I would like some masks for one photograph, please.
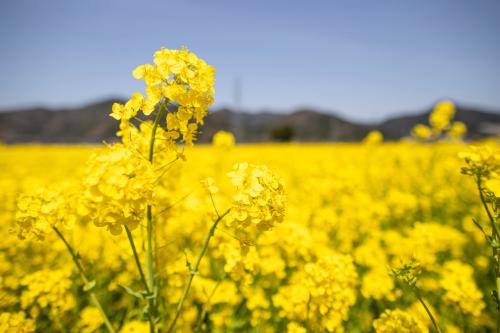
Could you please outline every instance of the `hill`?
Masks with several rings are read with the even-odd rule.
[[[408,115],[390,118],[380,123],[368,124],[361,124],[341,118],[332,113],[324,113],[309,109],[305,109],[286,114],[268,112],[254,113],[235,112],[229,109],[222,109],[211,113],[207,118],[199,137],[200,142],[209,142],[216,131],[227,130],[235,133],[238,142],[297,141],[305,142],[322,141],[359,141],[372,129],[381,130],[387,139],[396,140],[408,135],[415,124],[426,123],[430,110]],[[0,113],[0,140],[6,143],[25,143],[29,142],[52,143],[95,143],[115,140],[115,133],[117,129],[117,122],[109,116],[113,100],[107,100],[78,108],[55,110],[43,108],[34,108],[19,110],[5,110]],[[468,138],[474,139],[500,134],[500,112],[487,112],[478,109],[458,106],[455,119],[465,122],[469,127]]]

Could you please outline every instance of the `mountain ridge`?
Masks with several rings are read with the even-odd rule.
[[[303,142],[330,141],[340,142],[361,141],[370,130],[380,130],[388,140],[397,140],[409,135],[414,125],[418,123],[426,123],[430,109],[389,118],[381,122],[363,123],[349,120],[334,113],[318,111],[313,108],[299,108],[290,113],[279,113],[264,111],[256,113],[236,112],[228,108],[223,108],[210,113],[200,131],[199,141],[203,143],[210,142],[213,135],[219,130],[233,131],[238,142],[296,141]],[[30,142],[51,143],[98,143],[104,141],[111,142],[116,140],[115,133],[118,128],[117,122],[109,116],[113,100],[107,99],[80,107],[64,108],[33,107],[0,112],[0,141],[7,143],[26,143]],[[462,121],[468,125],[468,139],[478,139],[488,136],[500,134],[500,111],[488,112],[476,107],[467,107],[458,105],[455,120]]]

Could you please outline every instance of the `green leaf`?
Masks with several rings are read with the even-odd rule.
[[[146,293],[146,291],[144,294],[146,299],[154,299],[156,298],[158,294],[158,290],[157,286],[155,286],[154,291],[150,293]]]
[[[485,237],[489,237],[486,234],[486,233],[482,227],[479,223],[475,218],[472,218],[473,223],[477,226],[475,227],[478,227]]]
[[[143,294],[139,292],[135,291],[132,289],[126,286],[120,284],[121,287],[129,294],[135,297],[140,299],[144,299]]]
[[[500,248],[500,243],[495,239],[491,239],[490,241],[490,245],[494,248]]]
[[[83,290],[87,292],[88,291],[89,291],[94,288],[96,284],[96,280],[93,280],[84,285]]]

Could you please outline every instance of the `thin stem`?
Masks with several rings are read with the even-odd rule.
[[[195,275],[198,274],[198,270],[202,259],[206,253],[211,238],[212,238],[219,223],[230,211],[230,208],[221,215],[215,220],[205,240],[201,251],[196,261],[195,266],[190,269],[190,273],[188,278],[184,289],[176,309],[176,313],[174,318],[167,331],[169,333],[171,333],[175,329],[176,323],[182,311],[183,305],[191,287],[191,285]]]
[[[498,261],[496,264],[497,267],[496,278],[497,297],[497,305],[496,303],[497,309],[497,327],[496,332],[499,333],[500,333],[500,306],[498,303],[499,294],[498,294],[500,291],[500,278],[498,275]],[[498,258],[498,253],[497,251],[496,257]]]
[[[185,199],[195,191],[192,191],[186,194],[182,197],[175,201],[171,204],[166,207],[159,212],[158,214],[162,214],[166,212],[172,208],[174,206],[179,203],[183,200]]]
[[[442,332],[430,310],[425,303],[420,295],[419,289],[415,287],[415,293],[420,303],[421,303],[432,322],[433,325],[435,329],[438,333],[442,333]]]
[[[135,261],[141,278],[141,280],[148,294],[151,292],[147,283],[145,276],[143,272],[142,266],[140,262],[136,248],[131,231],[130,230],[126,224],[125,228],[130,245],[132,249]]]
[[[209,193],[211,200],[211,202],[213,206],[215,212],[218,218],[220,215],[215,204],[212,193]]]
[[[157,114],[154,121],[151,134],[149,145],[149,152],[148,159],[150,163],[153,163],[154,153],[154,144],[156,137],[156,132],[160,122],[164,115],[166,110],[166,106],[167,102],[165,101],[161,105]]]
[[[477,182],[479,192],[482,204],[489,218],[492,227],[492,231],[495,236],[498,239],[496,240],[500,239],[500,234],[499,230],[498,230],[494,219],[491,213],[487,204],[482,190],[481,183],[481,179],[479,178]]]
[[[499,248],[492,246],[493,257],[494,261],[495,269],[494,271],[495,275],[495,282],[497,294],[496,295],[497,319],[497,325],[496,332],[500,333],[500,307],[499,303],[500,291],[500,273],[499,252]],[[495,220],[486,202],[481,185],[481,176],[478,176],[476,181],[482,204],[488,216],[492,229],[492,237],[494,237],[496,241],[500,241],[500,233],[497,228]]]
[[[146,264],[147,272],[147,284],[150,291],[153,292],[154,296],[149,298],[149,304],[148,313],[150,321],[150,333],[155,333],[155,327],[154,318],[156,315],[156,293],[154,273],[153,243],[153,223],[152,206],[148,204],[146,213],[147,223],[147,260]],[[165,116],[167,101],[165,100],[161,105],[154,121],[149,144],[149,154],[148,159],[151,164],[153,164],[156,133],[161,120]]]
[[[54,226],[52,226],[53,229],[59,237],[63,242],[71,255],[72,259],[76,266],[85,285],[89,285],[89,281],[85,274],[82,266],[77,255],[71,246],[67,241],[60,231]],[[99,301],[97,297],[94,292],[88,291],[90,295],[91,300],[97,308],[100,313],[105,325],[110,333],[116,333],[111,323]]]

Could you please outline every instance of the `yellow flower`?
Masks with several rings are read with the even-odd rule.
[[[377,300],[386,299],[391,300],[395,298],[394,287],[394,281],[390,276],[385,268],[378,268],[372,269],[363,275],[361,293],[366,298],[372,298]]]
[[[287,333],[307,333],[307,330],[299,324],[295,322],[292,322],[287,325]]]
[[[280,309],[280,315],[292,320],[303,321],[309,321],[314,331],[323,331],[334,332],[342,327],[342,323],[348,316],[349,308],[356,302],[356,294],[357,274],[351,257],[346,255],[330,254],[314,263],[307,263],[304,268],[293,276],[289,285],[280,287],[279,291],[273,298],[274,305]]]
[[[86,307],[81,311],[80,315],[80,319],[78,325],[79,332],[84,333],[91,333],[95,332],[102,326],[103,322],[102,318],[98,309],[94,307]]]
[[[273,172],[265,166],[261,166],[251,165],[247,163],[234,164],[233,170],[227,174],[231,179],[232,183],[235,187],[230,219],[227,223],[231,226],[235,226],[238,231],[242,232],[248,236],[258,234],[264,231],[271,229],[275,224],[283,221],[285,212],[285,197],[283,181]]]
[[[498,173],[500,170],[500,151],[497,147],[493,147],[486,145],[479,147],[472,146],[470,152],[461,152],[458,156],[466,162],[466,166],[462,168],[462,173],[468,175],[476,175],[485,180],[492,178],[496,178]]]
[[[474,280],[474,271],[472,267],[460,262],[461,261],[454,260],[446,262],[441,273],[441,278],[440,283],[441,287],[445,292],[444,301],[458,308],[463,314],[477,317],[481,315],[482,311],[485,307],[483,300],[483,296],[476,284]]]
[[[366,144],[370,145],[371,144],[376,144],[382,142],[383,142],[383,135],[380,131],[374,130],[372,131],[370,131],[367,136],[363,139],[363,143]]]
[[[36,328],[35,321],[31,319],[27,319],[24,312],[2,312],[0,315],[0,332],[4,333],[24,333],[35,332]]]
[[[211,179],[210,177],[206,179],[202,182],[202,183],[209,193],[214,194],[218,192],[219,190],[217,186],[216,187],[215,182],[212,177]]]
[[[433,130],[440,132],[447,128],[451,120],[454,116],[455,112],[455,107],[452,101],[445,100],[440,102],[436,104],[433,111],[429,117],[429,122]]]
[[[44,239],[45,234],[51,232],[52,226],[67,228],[72,226],[76,219],[76,211],[71,202],[77,198],[71,198],[71,194],[64,194],[60,191],[47,189],[42,187],[38,189],[32,194],[27,194],[21,195],[18,199],[16,217],[16,224],[19,238],[23,239],[30,235],[39,240]]]
[[[462,122],[457,121],[452,123],[450,128],[448,132],[448,134],[451,138],[455,139],[459,139],[465,135],[467,131],[467,126]]]
[[[432,130],[427,126],[422,124],[418,124],[413,128],[412,132],[413,136],[414,136],[418,139],[426,140],[430,138],[432,135]]]
[[[85,201],[88,208],[89,216],[96,226],[105,227],[114,235],[120,234],[124,225],[128,226],[131,230],[137,227],[144,216],[147,204],[151,204],[153,199],[153,187],[155,179],[151,164],[141,156],[131,151],[121,144],[115,144],[103,152],[95,155],[90,158],[87,165],[87,175],[85,181]]]
[[[235,139],[234,135],[230,132],[224,131],[218,131],[213,137],[212,142],[214,146],[224,149],[228,149],[234,146],[235,144]]]
[[[120,333],[146,333],[150,332],[149,326],[148,322],[144,322],[135,320],[136,321],[131,321],[124,324],[122,330],[121,328]]]
[[[134,69],[133,74],[134,78],[144,80],[146,84],[146,97],[139,93],[134,93],[129,101],[124,104],[115,103],[112,108],[111,116],[120,121],[120,129],[117,134],[123,138],[124,143],[129,143],[128,139],[135,127],[131,121],[140,110],[147,117],[157,109],[163,108],[167,109],[167,132],[164,138],[168,140],[166,146],[172,149],[180,139],[187,145],[192,145],[196,138],[198,130],[198,125],[202,125],[209,106],[213,103],[215,69],[207,64],[185,48],[181,50],[169,50],[164,48],[154,53],[154,64],[143,64]]]
[[[394,310],[387,310],[377,319],[372,323],[376,333],[427,333],[428,331],[427,327],[420,321],[409,313],[398,309]]]
[[[486,181],[485,184],[488,190],[495,194],[496,197],[500,197],[500,179],[496,178],[493,178]]]
[[[75,300],[71,292],[72,283],[71,278],[71,269],[64,269],[56,270],[44,269],[25,276],[21,281],[21,286],[26,288],[22,293],[20,299],[21,307],[26,310],[29,310],[33,313],[37,313],[44,309],[49,309],[52,314],[57,317],[61,316],[66,312],[73,310],[75,306]]]

